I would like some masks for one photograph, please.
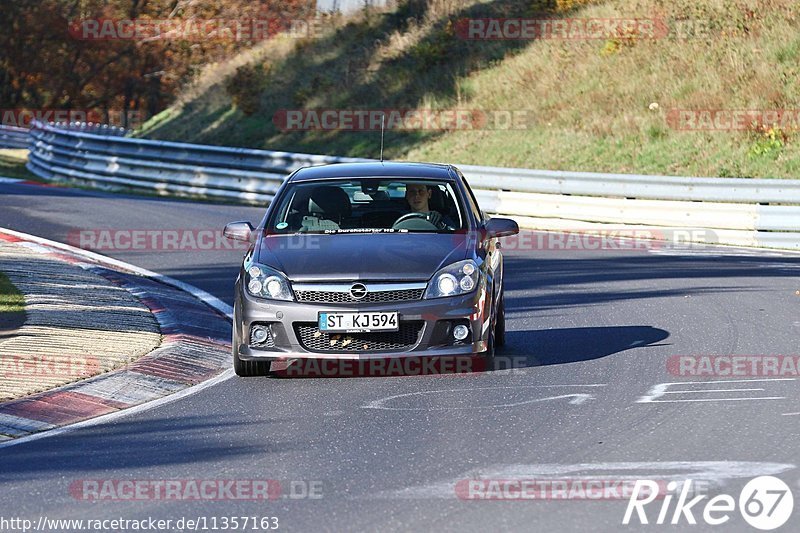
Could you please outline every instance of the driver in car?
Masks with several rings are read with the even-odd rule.
[[[424,184],[420,184],[408,183],[406,187],[405,197],[410,207],[412,212],[426,214],[425,219],[435,226],[439,229],[447,229],[453,223],[437,211],[430,209],[429,202],[432,196],[432,192],[428,186]]]

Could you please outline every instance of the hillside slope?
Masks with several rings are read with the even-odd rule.
[[[508,112],[522,116],[519,125],[510,130],[493,121],[477,121],[477,129],[389,131],[386,136],[387,156],[394,158],[551,169],[745,177],[800,177],[800,118],[800,4],[792,0],[575,0],[539,1],[412,0],[392,12],[367,11],[354,18],[329,17],[320,23],[315,37],[285,36],[259,45],[227,64],[211,66],[176,104],[147,123],[139,134],[154,138],[341,155],[377,157],[378,133],[335,130],[283,131],[280,119],[287,110],[420,109],[466,111],[470,116],[495,117]],[[466,40],[465,20],[490,18],[565,18],[572,28],[586,28],[587,20],[635,20],[656,24],[654,34],[634,28],[591,39],[581,32],[551,34],[532,40]]]

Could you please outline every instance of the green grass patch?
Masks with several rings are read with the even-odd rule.
[[[23,295],[19,291],[10,281],[4,273],[0,272],[0,314],[13,314],[25,312],[25,303]]]
[[[24,149],[0,149],[0,176],[4,177],[41,181],[35,175],[28,171],[25,165],[27,161],[28,150]]]

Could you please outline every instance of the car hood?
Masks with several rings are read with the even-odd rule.
[[[411,280],[427,280],[442,266],[465,259],[468,255],[467,238],[462,234],[444,234],[405,233],[395,234],[278,235],[265,236],[261,241],[258,256],[258,262],[278,269],[294,281]]]

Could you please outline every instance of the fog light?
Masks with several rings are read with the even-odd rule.
[[[265,342],[269,338],[269,333],[266,327],[262,326],[254,326],[252,332],[252,339],[256,344],[260,344]]]
[[[467,338],[469,334],[469,328],[464,325],[456,325],[453,330],[453,335],[456,340],[461,341]]]

